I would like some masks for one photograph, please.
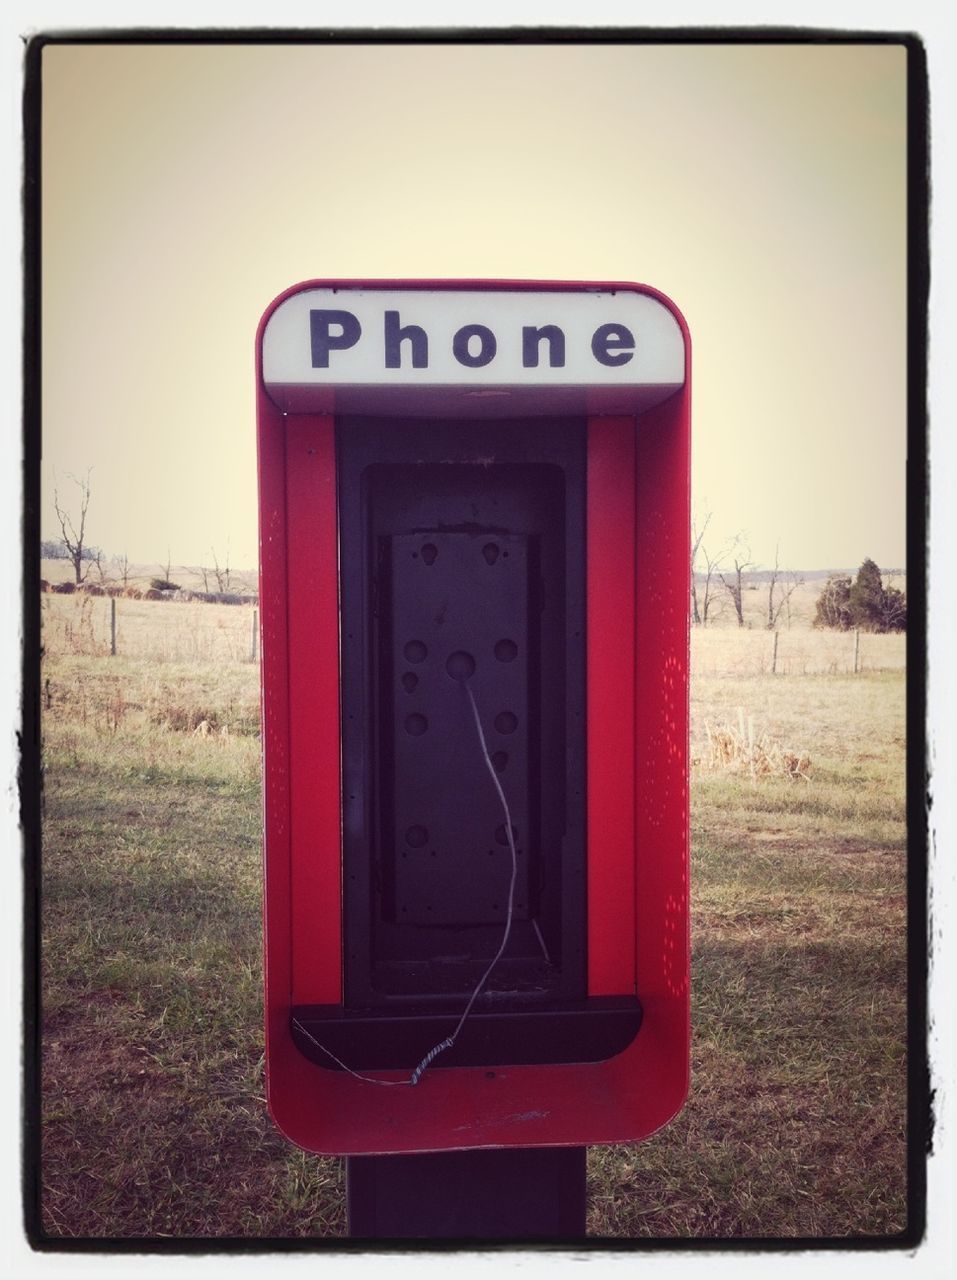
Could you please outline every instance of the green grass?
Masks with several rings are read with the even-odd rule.
[[[92,1237],[340,1236],[345,1232],[343,1164],[306,1155],[285,1142],[268,1119],[263,1096],[261,977],[260,759],[257,670],[246,662],[218,666],[55,654],[44,664],[43,1059],[43,1216],[50,1235]],[[737,722],[738,706],[765,734],[810,756],[809,782],[694,766],[693,773],[693,1076],[689,1101],[674,1123],[642,1144],[594,1148],[589,1153],[589,1233],[601,1237],[891,1236],[905,1227],[905,1087],[903,674],[889,672],[854,676],[698,677],[693,688],[693,738],[700,743],[705,723]]]
[[[44,1065],[43,1074],[43,1214],[47,1231],[58,1236],[118,1236],[329,1235],[345,1231],[340,1163],[307,1157],[280,1137],[265,1112],[263,1074],[259,751],[256,670],[239,664],[225,671],[164,667],[161,680],[149,664],[73,658],[47,662],[50,708],[45,714],[43,910]],[[230,732],[201,737],[189,728],[214,715]]]
[[[698,765],[692,772],[692,1082],[688,1103],[673,1124],[641,1145],[591,1150],[589,1232],[598,1235],[637,1237],[892,1237],[906,1228],[905,1151],[906,1059],[905,941],[904,682],[902,673],[868,673],[856,676],[698,678],[692,689],[693,740],[704,738],[704,724],[738,723],[738,707],[772,738],[810,755],[809,783],[771,776],[751,780],[747,769],[710,771]]]

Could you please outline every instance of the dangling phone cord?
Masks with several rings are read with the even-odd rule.
[[[514,894],[517,877],[517,857],[510,811],[506,797],[489,754],[475,699],[467,680],[462,680],[463,685],[468,696],[484,760],[500,800],[505,817],[505,829],[511,856],[512,869],[508,895],[507,914],[504,932],[499,948],[474,990],[452,1034],[437,1044],[426,1054],[407,1080],[382,1080],[359,1073],[350,1068],[314,1037],[297,1019],[293,1018],[293,1026],[314,1045],[355,1078],[378,1085],[393,1086],[417,1085],[425,1071],[442,1052],[453,1046],[476,1000],[506,949],[512,928]]]

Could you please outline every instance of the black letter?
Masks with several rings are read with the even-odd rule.
[[[605,324],[599,327],[593,335],[591,346],[594,357],[601,363],[607,366],[619,366],[631,361],[635,342],[633,335],[629,329],[622,325]],[[621,349],[617,355],[612,353],[613,348]]]
[[[421,327],[414,325],[399,327],[399,311],[385,311],[385,368],[401,368],[401,354],[400,345],[402,341],[409,340],[412,345],[412,368],[428,368],[428,341],[426,333]]]
[[[497,349],[496,337],[488,327],[477,324],[463,326],[453,337],[453,352],[459,363],[471,368],[486,366],[495,356]],[[481,351],[475,357],[469,353],[469,339],[477,335],[481,343]]]
[[[346,349],[355,345],[361,335],[361,327],[357,319],[352,313],[342,310],[310,310],[310,323],[312,359],[312,367],[329,368],[329,351],[335,349]],[[331,325],[339,325],[341,332],[334,335],[330,334]]]
[[[539,347],[542,339],[547,339],[549,346],[549,367],[565,367],[565,335],[559,327],[554,325],[546,325],[537,329],[531,326],[523,326],[523,366],[527,368],[538,367],[539,361]]]

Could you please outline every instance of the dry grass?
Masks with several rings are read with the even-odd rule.
[[[196,617],[251,619],[249,609],[138,603],[148,659],[84,652],[85,605],[57,596],[45,616],[44,709],[43,1118],[43,1220],[51,1237],[335,1237],[345,1232],[342,1165],[299,1153],[276,1132],[264,1108],[262,1073],[258,670],[242,648],[195,641]],[[641,1145],[594,1148],[589,1154],[589,1232],[599,1237],[891,1237],[905,1227],[905,960],[904,681],[902,671],[764,676],[733,660],[718,675],[697,671],[692,688],[692,737],[700,760],[709,727],[754,725],[753,738],[810,757],[809,781],[699,763],[692,771],[694,1080],[688,1104],[673,1124]],[[721,637],[729,655],[753,633],[734,630]],[[829,639],[805,632],[808,645]]]
[[[117,655],[159,663],[226,664],[252,660],[257,611],[252,606],[121,598],[115,601],[117,643]],[[109,657],[111,640],[111,599],[80,594],[43,596],[41,602],[42,641],[47,652]]]
[[[855,659],[855,633],[810,630],[802,628],[784,629],[778,632],[776,661],[774,654],[774,633],[765,630],[710,626],[693,629],[691,640],[692,675],[699,676],[772,674],[772,669],[780,676],[796,676],[812,674],[853,674]],[[906,637],[900,633],[880,634],[860,633],[857,657],[860,671],[890,670],[903,671],[906,660]]]

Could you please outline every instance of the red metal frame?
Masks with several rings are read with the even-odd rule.
[[[269,1107],[278,1126],[290,1139],[309,1150],[346,1156],[501,1146],[579,1145],[637,1140],[659,1129],[679,1111],[687,1091],[690,1048],[688,866],[688,572],[690,557],[690,340],[684,320],[670,301],[654,289],[633,284],[508,281],[309,281],[286,291],[266,310],[257,335],[265,867],[266,1064]],[[288,1023],[292,1003],[339,1003],[342,983],[338,584],[333,394],[328,393],[321,412],[283,416],[265,391],[262,376],[262,334],[274,309],[293,293],[317,287],[384,289],[631,290],[653,295],[674,314],[685,340],[685,383],[670,399],[639,417],[588,418],[587,538],[588,666],[588,994],[639,994],[644,1010],[643,1029],[623,1054],[595,1064],[433,1069],[416,1088],[386,1089],[313,1065],[293,1046]]]

